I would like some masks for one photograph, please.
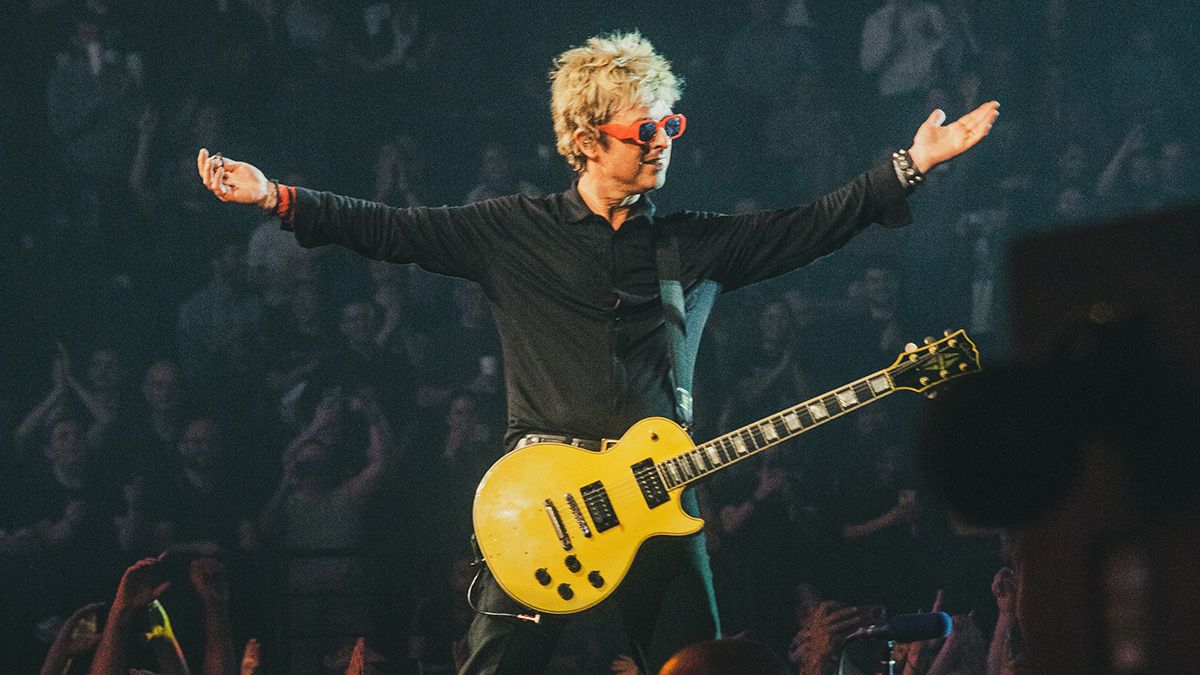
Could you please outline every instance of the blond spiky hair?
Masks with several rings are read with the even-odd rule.
[[[629,106],[643,104],[649,106],[659,100],[671,106],[680,98],[682,81],[671,72],[669,62],[657,53],[650,42],[635,31],[628,33],[615,33],[590,38],[584,46],[573,48],[558,56],[550,73],[551,85],[551,106],[558,151],[578,173],[586,167],[586,158],[575,142],[575,131],[583,129],[588,139],[598,139],[597,125],[602,124]]]

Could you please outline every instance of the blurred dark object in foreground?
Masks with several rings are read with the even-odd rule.
[[[1019,615],[1027,647],[1028,672],[1079,673],[1192,672],[1200,661],[1200,642],[1186,637],[1200,631],[1200,580],[1193,568],[1200,555],[1200,300],[1200,210],[1194,208],[1135,217],[1093,228],[1028,239],[1016,245],[1011,259],[1013,332],[1019,364],[967,379],[935,401],[926,430],[923,462],[932,485],[966,521],[1014,529],[1021,576]]]

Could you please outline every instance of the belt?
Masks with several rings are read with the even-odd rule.
[[[605,444],[603,441],[591,439],[584,439],[561,435],[541,434],[528,434],[519,439],[514,449],[519,449],[532,444],[541,443],[557,443],[569,445],[592,451],[600,451]]]

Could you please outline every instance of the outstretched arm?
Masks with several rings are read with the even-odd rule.
[[[731,216],[699,213],[699,226],[680,232],[681,245],[688,248],[683,257],[694,267],[693,271],[698,278],[712,279],[732,289],[789,272],[839,248],[872,223],[895,227],[912,222],[906,198],[908,188],[898,174],[894,162],[880,164],[841,187],[799,207]],[[990,101],[947,126],[943,111],[936,109],[917,130],[908,153],[916,169],[924,172],[967,151],[987,135],[998,115],[998,102]]]
[[[505,241],[499,228],[508,221],[520,196],[505,197],[460,207],[425,207],[397,208],[374,202],[270,182],[254,165],[223,157],[201,148],[197,158],[199,174],[207,189],[223,202],[255,205],[278,215],[285,230],[294,231],[298,242],[306,248],[338,243],[371,259],[402,263],[415,263],[432,272],[479,281],[488,261]]]

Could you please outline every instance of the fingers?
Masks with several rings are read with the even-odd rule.
[[[922,126],[929,125],[935,126],[940,126],[945,122],[946,116],[945,112],[940,109],[935,109],[923,124]]]
[[[77,622],[87,615],[98,611],[105,606],[106,603],[102,602],[94,602],[79,608],[68,618],[65,624],[71,624]]]
[[[850,618],[835,622],[828,625],[828,632],[835,635],[840,635],[852,632],[861,626],[861,622],[857,616],[852,616]]]
[[[219,153],[209,155],[206,148],[201,148],[197,158],[197,165],[200,176],[206,188],[224,202],[231,188],[225,183],[225,173],[241,164],[226,159]]]
[[[999,101],[991,101],[980,106],[963,117],[961,120],[969,138],[975,142],[988,134],[999,115]]]

